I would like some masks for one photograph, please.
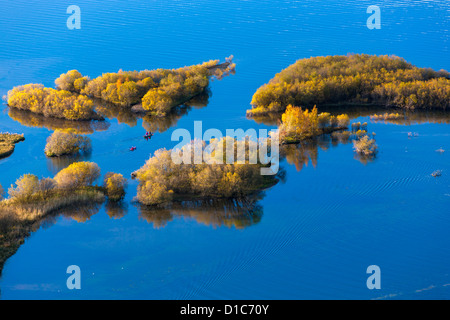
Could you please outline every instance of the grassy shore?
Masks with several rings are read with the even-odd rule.
[[[0,134],[0,159],[10,156],[13,152],[15,148],[15,144],[21,141],[24,141],[25,139],[23,134],[1,133]]]
[[[26,201],[18,201],[14,199],[7,199],[0,202],[0,217],[5,212],[14,213],[20,220],[33,220],[74,205],[79,205],[93,203],[101,203],[105,201],[105,193],[101,187],[87,187],[80,189],[68,193],[55,192],[51,197],[45,199],[39,195],[36,195],[32,198]]]

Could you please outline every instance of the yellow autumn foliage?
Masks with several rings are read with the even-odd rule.
[[[411,109],[416,108],[430,108],[445,109],[450,107],[450,74],[444,70],[437,71],[427,68],[418,68],[396,56],[378,56],[363,54],[351,54],[346,56],[337,56],[315,57],[300,60],[283,70],[267,83],[258,89],[253,96],[251,103],[253,109],[246,111],[249,116],[263,115],[267,113],[284,111],[288,105],[295,105],[309,107],[316,105],[338,104],[347,103],[392,106]]]

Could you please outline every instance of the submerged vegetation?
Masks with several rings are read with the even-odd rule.
[[[14,151],[15,147],[15,144],[21,141],[24,141],[25,139],[23,134],[7,133],[0,133],[0,159],[10,156]]]
[[[45,154],[49,157],[58,157],[64,155],[74,155],[80,153],[86,153],[91,151],[91,141],[88,137],[84,137],[80,135],[74,133],[61,131],[57,130],[47,139],[47,143],[44,150]]]
[[[29,84],[16,87],[9,91],[6,98],[10,107],[26,110],[49,117],[61,118],[71,120],[103,120],[94,109],[94,99],[100,99],[126,109],[145,112],[154,116],[164,116],[169,113],[171,109],[184,103],[207,90],[211,77],[219,79],[235,71],[235,65],[230,56],[225,63],[220,64],[218,60],[213,60],[197,65],[175,69],[162,69],[138,71],[120,71],[116,73],[106,73],[92,80],[76,70],[71,70],[57,78],[55,82],[57,89],[47,88],[40,84]]]
[[[412,65],[401,58],[394,56],[374,56],[363,54],[353,54],[345,56],[338,56],[316,57],[300,60],[279,73],[268,83],[259,88],[254,95],[251,102],[253,108],[247,111],[247,116],[255,116],[283,112],[288,105],[299,105],[307,107],[349,103],[356,104],[367,104],[410,109],[447,109],[450,105],[450,74],[445,70],[437,71],[427,68],[419,68]]]

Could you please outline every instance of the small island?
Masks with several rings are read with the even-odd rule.
[[[206,199],[241,199],[253,195],[276,184],[284,176],[284,171],[280,170],[276,175],[261,175],[260,169],[265,165],[259,163],[251,165],[248,161],[244,163],[220,164],[226,161],[208,163],[204,162],[200,164],[175,164],[172,159],[172,150],[159,149],[154,154],[143,166],[131,175],[139,181],[135,200],[139,203],[148,206],[163,206],[176,201],[188,201]],[[192,143],[176,151],[192,153],[195,148]],[[226,140],[234,138],[226,137],[214,142],[218,146],[225,148]],[[235,148],[246,141],[239,142],[235,140]],[[218,155],[212,154],[212,159]],[[247,152],[246,159],[250,159]]]
[[[319,107],[330,105],[345,105],[352,104],[402,108],[407,109],[437,109],[444,110],[450,108],[450,73],[444,70],[436,71],[429,68],[417,68],[400,57],[392,56],[375,56],[364,54],[351,54],[346,56],[337,56],[315,57],[300,60],[283,70],[267,83],[257,90],[251,101],[252,109],[247,110],[247,117],[255,117],[284,112],[288,105],[304,106],[311,109],[315,104]]]
[[[90,138],[71,132],[66,132],[57,130],[47,139],[47,143],[44,150],[46,156],[51,157],[59,157],[65,155],[75,155],[81,153],[87,153],[91,151],[91,142]]]
[[[281,116],[282,120],[279,126],[280,142],[282,145],[293,144],[301,144],[303,141],[312,139],[322,135],[332,135],[336,140],[347,141],[352,138],[355,153],[361,160],[370,160],[374,158],[378,150],[378,147],[374,138],[375,134],[373,132],[371,138],[367,132],[367,123],[352,123],[351,128],[351,132],[347,130],[350,124],[349,116],[345,114],[334,116],[329,113],[325,112],[318,114],[318,110],[315,106],[311,111],[307,109],[304,110],[300,107],[296,107],[288,105],[285,112]]]
[[[71,70],[57,78],[55,82],[57,89],[47,88],[40,84],[29,84],[16,87],[9,91],[6,97],[8,107],[26,110],[49,117],[71,120],[105,120],[95,111],[95,98],[134,112],[143,112],[152,116],[163,117],[170,112],[172,108],[179,106],[207,90],[211,78],[221,79],[225,76],[235,72],[235,66],[230,55],[223,64],[218,60],[212,60],[201,64],[175,69],[162,69],[138,71],[120,71],[116,73],[106,73],[92,80],[87,76],[83,76],[78,70]]]
[[[324,112],[319,114],[317,108],[315,107],[310,111],[307,109],[304,110],[300,107],[295,107],[291,105],[288,105],[286,110],[282,115],[281,123],[279,127],[280,137],[280,142],[284,144],[294,143],[299,143],[300,141],[324,134],[329,134],[336,131],[341,131],[347,129],[350,123],[349,116],[345,114],[334,116],[329,113]]]
[[[15,144],[21,141],[24,141],[25,139],[23,134],[7,133],[0,133],[0,159],[5,158],[9,156],[13,153],[15,148]]]
[[[98,210],[100,205],[108,198],[107,208],[114,208],[120,205],[124,196],[127,183],[126,179],[120,174],[110,172],[105,175],[101,186],[92,185],[100,176],[100,168],[94,162],[77,162],[60,171],[54,178],[39,178],[33,174],[26,174],[20,177],[8,190],[8,199],[3,199],[5,191],[0,184],[0,276],[5,261],[15,253],[31,232],[35,231],[44,223],[53,217],[62,214],[68,216],[79,222],[84,222]]]
[[[100,169],[96,163],[90,162],[76,162],[58,172],[54,178],[39,178],[33,174],[26,174],[20,177],[8,190],[8,198],[3,200],[4,190],[0,185],[0,216],[5,212],[13,213],[24,219],[34,219],[37,217],[42,217],[57,210],[82,203],[102,203],[106,197],[111,201],[119,201],[125,196],[126,180],[121,174],[113,173],[107,173],[104,178],[103,185],[97,186],[92,184],[100,177]]]

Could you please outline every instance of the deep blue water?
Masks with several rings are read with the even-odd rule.
[[[110,218],[104,205],[88,219],[60,216],[31,235],[5,265],[0,282],[2,299],[110,299],[356,299],[391,298],[398,299],[450,299],[450,241],[448,234],[450,223],[450,136],[448,123],[425,122],[407,125],[370,122],[367,114],[352,121],[369,121],[369,131],[375,131],[380,151],[374,162],[363,164],[354,158],[351,143],[319,150],[316,167],[310,163],[299,172],[293,164],[282,162],[287,174],[287,180],[266,191],[261,202],[262,216],[244,229],[220,219],[214,211],[174,210],[162,224],[152,222],[130,202],[136,193],[136,181],[129,180],[123,217]],[[110,118],[108,128],[92,132],[93,151],[88,159],[99,164],[103,173],[114,171],[129,177],[156,149],[174,147],[170,134],[177,128],[193,129],[193,122],[201,119],[204,128],[232,129],[268,128],[244,117],[255,90],[297,59],[313,56],[354,53],[395,54],[418,66],[450,70],[449,48],[450,6],[448,1],[290,1],[82,1],[70,2],[52,1],[0,1],[0,96],[18,84],[37,83],[54,87],[54,79],[67,70],[75,69],[93,78],[105,72],[179,67],[235,55],[236,74],[212,83],[209,104],[202,108],[194,108],[165,131],[156,133],[149,142],[141,138],[145,130],[141,119],[130,125]],[[0,131],[24,132],[27,141],[18,144],[13,155],[0,161],[0,184],[6,188],[25,172],[40,176],[52,176],[65,164],[46,159],[43,148],[52,128],[27,126],[11,118],[5,108],[0,114]],[[73,264],[81,267],[83,289],[71,291],[66,288],[66,267]],[[374,4],[381,6],[382,30],[370,30],[366,27],[367,7]],[[381,267],[381,291],[366,288],[366,267],[376,264]],[[81,7],[81,30],[68,30],[66,9],[71,3]],[[429,174],[438,169],[444,174],[435,179]],[[408,132],[419,132],[419,137],[408,138]],[[127,151],[132,144],[137,146],[136,153]],[[434,151],[441,147],[447,151],[442,154]]]

